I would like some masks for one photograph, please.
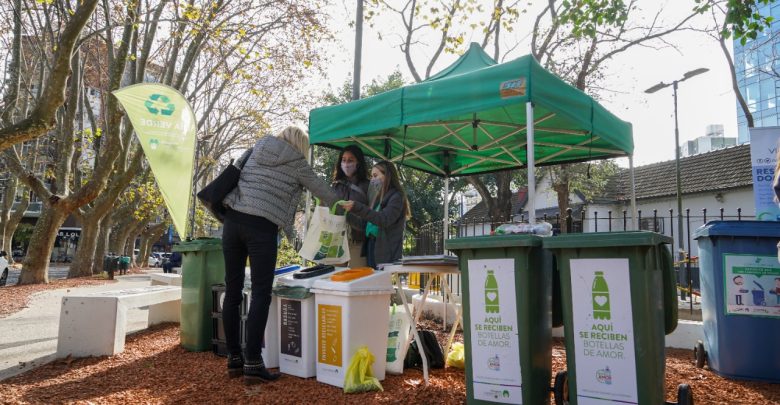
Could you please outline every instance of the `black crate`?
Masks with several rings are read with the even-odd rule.
[[[212,313],[222,313],[222,307],[224,296],[226,289],[225,284],[216,284],[212,286]]]
[[[216,355],[222,357],[227,357],[227,351],[226,344],[224,341],[214,340],[212,342],[212,352]]]
[[[214,331],[212,342],[212,352],[218,356],[225,357],[227,356],[227,350],[226,341],[224,335],[224,330],[222,324],[222,320],[221,315],[218,317],[215,316],[213,319]],[[244,335],[245,335],[244,329],[245,331],[244,325],[245,321],[242,317],[241,324],[241,328],[240,332],[242,352],[245,347]],[[221,336],[219,338],[216,336]]]
[[[213,284],[212,287],[212,313],[223,313],[223,304],[226,288],[224,284]],[[249,297],[249,291],[244,291],[243,294],[244,295],[241,307],[240,308],[240,313],[242,317],[248,313]]]
[[[213,313],[212,318],[213,328],[212,339],[225,341],[225,335],[223,321],[221,314]]]
[[[226,339],[224,329],[223,319],[221,313],[212,313],[212,340],[218,340],[223,341]],[[245,327],[246,317],[241,317],[240,328],[240,334],[242,346],[246,340],[246,329]]]

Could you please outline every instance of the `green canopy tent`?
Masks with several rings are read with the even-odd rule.
[[[527,167],[529,180],[534,178],[535,166],[577,162],[615,157],[628,156],[632,174],[632,212],[636,209],[633,188],[633,144],[631,124],[619,119],[590,97],[546,70],[530,55],[499,64],[487,55],[478,44],[472,43],[469,50],[450,66],[424,81],[344,104],[314,109],[310,112],[309,128],[311,144],[337,148],[357,143],[366,154],[444,177],[471,175]],[[529,182],[528,211],[531,223],[535,220],[535,182]]]

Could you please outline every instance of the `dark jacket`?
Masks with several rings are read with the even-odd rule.
[[[318,178],[301,153],[283,139],[271,136],[266,136],[257,141],[241,172],[237,187],[225,197],[224,204],[234,210],[242,213],[265,218],[278,226],[291,240],[294,235],[292,226],[296,210],[304,187],[327,204],[331,205],[337,201],[336,196],[324,181]],[[248,153],[244,153],[241,160],[247,159]]]
[[[356,201],[351,212],[360,217],[377,225],[379,229],[379,233],[376,239],[375,254],[375,261],[377,264],[394,262],[402,257],[403,237],[405,227],[406,217],[404,211],[404,200],[402,194],[394,189],[390,189],[384,197],[380,205],[380,211],[373,210],[367,205]]]
[[[182,254],[179,252],[173,252],[170,257],[170,264],[174,267],[180,267],[182,264]]]
[[[357,183],[352,183],[347,180],[340,180],[332,183],[331,187],[338,197],[339,200],[349,200],[358,202],[368,205],[368,193],[369,181],[365,180]],[[363,242],[365,239],[365,231],[366,221],[352,213],[347,213],[347,222],[350,226],[350,240],[357,242]],[[336,212],[340,214],[344,211],[339,207]]]

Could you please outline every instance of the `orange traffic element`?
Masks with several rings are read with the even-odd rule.
[[[334,274],[330,277],[331,281],[335,281],[344,282],[353,280],[364,277],[370,275],[374,273],[373,269],[369,267],[358,267],[355,268],[344,270]]]

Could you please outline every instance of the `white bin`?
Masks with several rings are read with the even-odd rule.
[[[317,381],[343,388],[345,373],[352,358],[360,346],[367,346],[375,359],[371,369],[373,375],[380,380],[385,379],[386,358],[390,297],[392,293],[391,274],[387,272],[376,272],[363,277],[346,282],[333,281],[329,278],[316,281],[313,286],[317,315],[316,331],[317,335],[317,360],[316,369]]]
[[[278,298],[272,295],[264,336],[264,344],[261,353],[262,357],[267,368],[279,368],[279,337],[277,329],[278,319]],[[247,312],[248,313],[251,302],[251,283],[250,268],[246,267],[245,285]],[[283,276],[301,268],[297,264],[276,269],[275,271],[274,284]]]
[[[316,333],[315,298],[313,295],[303,300],[278,296],[274,298],[278,301],[277,326],[277,333],[279,337],[279,370],[283,373],[304,378],[314,377],[316,373]],[[295,279],[291,273],[277,280],[277,285],[283,285],[297,287],[311,288],[316,280],[328,278],[334,273],[330,273],[306,279]]]

